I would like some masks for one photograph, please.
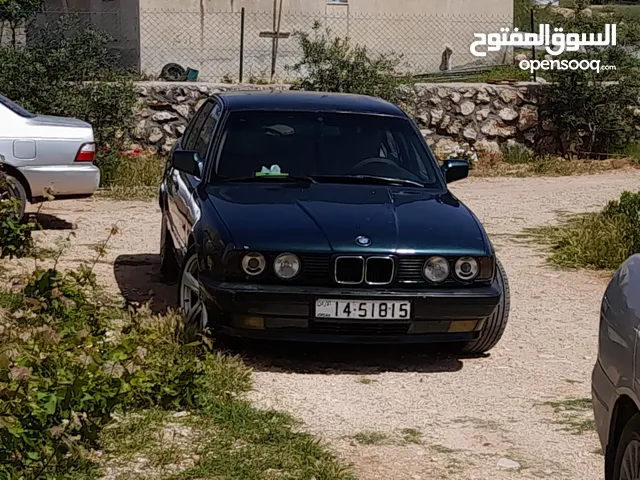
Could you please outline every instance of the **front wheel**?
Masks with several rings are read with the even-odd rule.
[[[510,309],[510,289],[507,275],[500,261],[496,259],[497,265],[497,270],[496,274],[498,283],[502,293],[500,302],[492,315],[486,319],[484,326],[479,337],[475,340],[466,344],[462,345],[459,351],[466,354],[483,354],[494,348],[503,335],[507,325]]]
[[[614,463],[614,474],[611,480],[640,480],[640,414],[635,414],[629,421],[622,432],[616,451],[616,455]]]
[[[193,327],[199,330],[204,330],[208,324],[208,315],[207,310],[200,292],[199,279],[199,270],[198,257],[195,248],[191,247],[187,253],[179,277],[179,303],[185,323],[188,327]]]

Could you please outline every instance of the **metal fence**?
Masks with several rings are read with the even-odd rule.
[[[512,52],[506,51],[497,52],[481,59],[474,57],[469,49],[476,33],[494,33],[513,24],[512,15],[412,15],[354,14],[345,9],[343,14],[284,12],[279,15],[269,12],[238,11],[234,12],[206,12],[186,10],[143,10],[99,12],[75,12],[85,23],[106,31],[114,38],[113,47],[120,55],[122,66],[135,68],[151,78],[159,78],[164,66],[173,63],[198,72],[198,79],[205,81],[234,81],[254,79],[274,80],[288,80],[294,76],[288,68],[301,59],[302,53],[297,33],[322,34],[328,32],[331,37],[348,37],[352,44],[364,45],[371,54],[393,54],[402,56],[402,69],[417,74],[438,72],[443,70],[512,62]],[[50,22],[69,13],[47,12],[36,18],[36,25]],[[315,23],[320,25],[319,30],[314,30]]]

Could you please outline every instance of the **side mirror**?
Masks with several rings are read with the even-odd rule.
[[[442,165],[441,169],[445,177],[447,184],[463,179],[467,177],[469,173],[469,162],[462,160],[445,160]]]
[[[179,171],[192,175],[200,179],[202,175],[202,165],[201,160],[197,152],[181,150],[177,150],[172,153],[171,163],[172,167]]]

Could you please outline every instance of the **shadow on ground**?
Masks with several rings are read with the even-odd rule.
[[[156,314],[164,314],[169,309],[177,309],[177,289],[175,285],[167,284],[160,272],[160,256],[156,254],[138,254],[136,255],[121,255],[116,258],[114,265],[114,274],[121,293],[128,305],[149,303],[151,310]]]
[[[221,344],[232,353],[240,355],[248,366],[257,371],[319,374],[352,374],[369,375],[390,372],[412,372],[431,373],[454,372],[462,369],[463,365],[462,358],[443,351],[418,345],[354,345],[332,344],[310,344],[275,342],[244,341],[221,339]]]
[[[35,221],[42,230],[75,230],[77,226],[72,223],[53,215],[45,213],[30,214],[31,219]]]
[[[388,372],[454,372],[463,368],[462,357],[422,345],[367,345],[298,343],[232,339],[225,337],[219,337],[214,340],[219,347],[229,353],[241,356],[247,365],[257,371],[335,374],[351,373],[365,375]],[[177,289],[175,284],[167,284],[160,272],[160,257],[156,254],[139,254],[137,255],[122,255],[117,258],[114,265],[115,277],[122,295],[130,305],[149,303],[152,311],[157,314],[166,313],[168,308],[177,309]]]

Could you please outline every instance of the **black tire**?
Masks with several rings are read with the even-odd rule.
[[[187,81],[187,72],[183,67],[176,63],[169,63],[163,67],[160,75],[163,80],[176,82]]]
[[[161,248],[160,253],[161,261],[160,270],[162,274],[167,280],[174,281],[177,279],[180,269],[171,240],[167,225],[166,217],[162,214],[161,239]]]
[[[19,201],[19,205],[16,213],[19,221],[22,221],[25,215],[25,211],[27,202],[27,196],[26,189],[18,179],[6,173],[0,173],[0,200],[16,198]]]
[[[628,446],[632,443],[640,443],[640,414],[635,414],[627,423],[622,432],[617,446],[613,469],[613,477],[606,480],[620,480],[624,456]]]
[[[507,326],[510,309],[510,288],[508,278],[503,266],[499,260],[497,260],[497,278],[502,290],[502,295],[500,303],[492,315],[486,321],[480,335],[476,340],[462,345],[459,351],[462,353],[475,355],[485,353],[492,349],[500,340]]]

